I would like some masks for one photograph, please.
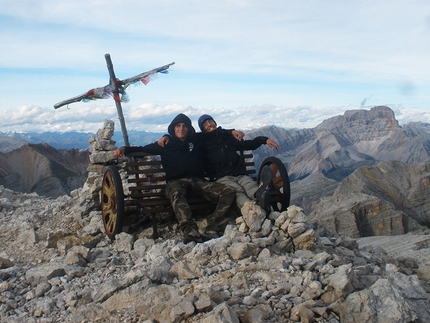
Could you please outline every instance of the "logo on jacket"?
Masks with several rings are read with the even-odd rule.
[[[194,144],[191,142],[188,144],[189,148],[190,153],[193,149],[194,147]]]

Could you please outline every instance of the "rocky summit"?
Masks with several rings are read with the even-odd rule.
[[[56,199],[39,196],[35,194],[18,193],[0,186],[0,322],[132,322],[150,323],[185,322],[227,323],[288,322],[430,322],[430,265],[409,257],[389,254],[379,247],[373,247],[371,243],[360,244],[358,240],[329,231],[311,222],[301,208],[292,205],[283,213],[273,212],[268,216],[251,202],[245,205],[240,216],[227,226],[222,237],[202,243],[183,243],[174,220],[158,222],[160,238],[152,240],[152,228],[141,227],[118,234],[113,241],[105,235],[100,211],[89,207],[92,195],[88,182],[84,187]],[[425,235],[417,242],[424,248]]]
[[[39,193],[25,193],[0,186],[0,322],[87,322],[192,323],[359,322],[379,323],[430,322],[430,233],[428,227],[428,205],[429,169],[427,148],[420,154],[408,154],[425,141],[429,132],[420,125],[400,128],[388,109],[381,107],[368,112],[348,112],[342,117],[330,119],[325,126],[326,135],[315,130],[304,130],[293,140],[298,148],[307,136],[315,141],[315,147],[332,147],[333,142],[345,144],[342,155],[333,150],[330,159],[333,165],[343,165],[347,156],[357,156],[358,165],[344,165],[348,175],[340,184],[320,171],[312,172],[305,177],[299,174],[301,190],[291,183],[296,199],[308,208],[291,205],[286,211],[267,214],[253,203],[248,203],[232,218],[221,237],[202,243],[183,243],[174,216],[167,214],[158,214],[158,238],[154,240],[152,226],[129,215],[125,222],[124,231],[111,240],[105,235],[100,208],[101,179],[107,163],[111,161],[115,143],[112,139],[114,123],[107,120],[91,141],[92,151],[85,183],[66,195],[60,190],[50,197]],[[370,124],[379,131],[365,135],[361,129],[363,124]],[[322,149],[312,159],[324,168]],[[61,155],[55,155],[46,166],[61,160]],[[375,142],[386,150],[370,149]],[[197,224],[203,229],[205,218],[200,217]],[[27,171],[22,178],[31,178],[32,172]],[[396,162],[391,161],[393,155],[401,158]],[[296,163],[296,171],[305,170]],[[346,134],[342,131],[348,127],[352,130]]]

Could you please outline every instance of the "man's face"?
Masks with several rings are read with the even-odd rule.
[[[189,132],[189,128],[188,127],[185,123],[179,123],[175,125],[174,130],[175,136],[182,141],[184,141],[187,137]]]
[[[210,132],[216,129],[217,127],[217,125],[215,121],[211,119],[207,119],[203,124],[203,131],[206,132]]]

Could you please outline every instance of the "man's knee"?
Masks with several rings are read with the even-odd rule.
[[[224,196],[235,197],[236,193],[234,189],[228,186],[225,186],[224,190],[223,188],[223,193],[222,195]]]
[[[167,184],[165,193],[168,198],[173,199],[178,197],[176,196],[185,195],[186,191],[184,187],[179,183],[175,181]]]

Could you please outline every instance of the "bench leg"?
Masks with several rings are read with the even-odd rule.
[[[154,213],[152,214],[151,215],[152,224],[153,230],[153,238],[154,240],[158,238],[157,223],[156,214]]]

